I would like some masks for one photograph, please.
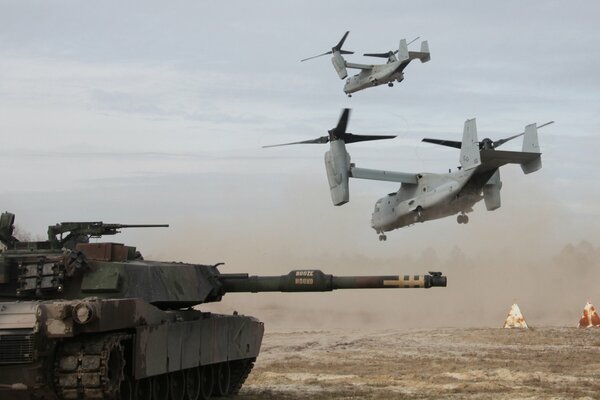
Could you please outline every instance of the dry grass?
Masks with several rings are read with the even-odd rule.
[[[413,399],[439,398],[444,399],[578,399],[600,399],[600,329],[579,330],[574,328],[540,328],[521,331],[496,329],[453,329],[447,328],[363,333],[355,332],[316,332],[272,333],[265,336],[263,352],[240,395],[241,399]]]

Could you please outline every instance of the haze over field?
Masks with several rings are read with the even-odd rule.
[[[318,267],[335,274],[419,273],[440,269],[449,276],[449,288],[426,291],[349,292],[314,295],[231,295],[217,308],[255,314],[276,328],[367,324],[390,327],[500,325],[511,303],[517,300],[530,324],[574,325],[587,299],[600,304],[599,273],[600,135],[600,32],[597,28],[598,2],[474,2],[383,2],[379,8],[361,1],[305,2],[156,2],[38,2],[4,1],[0,6],[0,209],[14,211],[21,231],[43,234],[49,224],[70,219],[129,223],[171,223],[170,230],[130,231],[113,240],[137,244],[146,257],[204,263],[227,262],[224,271],[277,275],[299,267]],[[348,146],[354,162],[361,167],[396,170],[442,172],[457,165],[458,151],[420,143],[424,136],[460,140],[464,119],[476,117],[480,137],[498,138],[521,132],[526,123],[557,121],[540,132],[544,169],[526,177],[516,165],[503,168],[502,208],[489,214],[481,203],[465,227],[450,218],[392,232],[382,244],[368,223],[375,200],[398,187],[388,182],[351,181],[351,202],[343,207],[331,206],[322,158],[327,146],[260,149],[261,145],[314,138],[334,127],[342,107],[352,108],[349,130],[355,133],[398,133],[396,140]],[[329,50],[348,29],[347,49],[357,51],[348,60],[369,62],[359,54],[396,49],[402,37],[428,39],[433,59],[428,64],[412,63],[405,71],[406,80],[393,88],[377,87],[347,98],[328,58],[299,63],[300,59]],[[517,140],[505,148],[519,149]]]

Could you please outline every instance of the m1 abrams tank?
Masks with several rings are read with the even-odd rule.
[[[4,212],[0,219],[0,239],[5,248],[0,254],[0,399],[118,399],[191,400],[233,396],[239,391],[258,356],[264,331],[263,323],[252,317],[237,314],[225,315],[203,312],[191,306],[218,301],[228,292],[316,292],[340,289],[379,288],[427,288],[446,285],[446,278],[438,272],[425,275],[341,277],[329,275],[317,270],[297,270],[281,276],[250,276],[244,273],[234,274],[220,273],[218,266],[144,260],[136,248],[116,243],[89,243],[89,238],[116,234],[120,228],[157,226],[108,224],[100,222],[64,222],[48,227],[48,240],[23,242],[13,236],[14,214]]]

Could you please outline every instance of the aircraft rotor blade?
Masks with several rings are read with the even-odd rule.
[[[363,56],[374,57],[385,58],[389,58],[390,54],[395,54],[395,52],[392,52],[390,51],[386,53],[367,53],[363,54]]]
[[[493,142],[495,148],[500,146],[507,142],[516,138],[524,135],[525,133],[526,132],[521,132],[521,133],[502,139],[497,140]],[[554,123],[554,121],[550,121],[548,122],[537,126],[538,129]]]
[[[323,144],[328,143],[330,139],[329,136],[323,136],[318,138],[302,141],[294,142],[279,144],[262,146],[262,148],[267,148],[284,146],[302,144]]]
[[[398,136],[396,135],[365,135],[346,133],[340,138],[346,143],[353,143],[360,142],[377,140],[392,139]]]
[[[346,31],[346,32],[336,46],[334,46],[332,50],[336,50],[340,51],[349,33],[349,31]]]
[[[412,44],[414,42],[419,39],[420,39],[420,36],[417,37],[413,39],[413,40],[406,44],[408,45]]]
[[[383,53],[367,53],[363,54],[363,56],[374,57],[385,58],[389,58],[391,55],[399,53],[398,52],[398,50],[392,51],[390,49],[390,51]],[[421,36],[417,37],[408,43],[406,44],[408,45],[412,44],[414,42],[420,38],[420,37]]]
[[[332,51],[327,51],[329,52],[326,52],[322,54],[314,56],[307,58],[301,60],[300,62],[302,62],[316,58],[320,57],[325,55],[332,54]]]
[[[354,54],[354,52],[352,51],[342,50],[342,47],[350,31],[346,31],[346,32],[338,43],[329,51],[319,55],[306,58],[301,60],[301,62],[303,62],[309,60],[326,55],[331,54],[332,54],[337,51],[341,54]]]
[[[337,126],[333,129],[329,131],[330,135],[332,138],[341,138],[346,132],[348,122],[350,113],[350,109],[348,108],[344,108],[340,116]]]
[[[457,141],[438,139],[425,138],[421,140],[424,142],[460,149],[462,145],[462,141]],[[524,135],[526,133],[521,131],[521,133],[505,138],[490,142],[494,145],[491,147],[496,148],[511,140]],[[538,129],[554,123],[554,121],[549,121],[549,122],[542,124],[537,127]],[[484,141],[490,141],[490,139],[485,139],[479,142],[479,147],[482,148]]]
[[[493,141],[493,145],[495,149],[496,148],[511,140],[524,135],[524,132],[521,133],[507,138],[506,138]]]
[[[422,142],[425,142],[444,146],[456,148],[460,149],[462,145],[462,142],[460,141],[445,140],[439,139],[424,138],[423,140],[422,138]]]

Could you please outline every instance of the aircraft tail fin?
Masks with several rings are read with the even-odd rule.
[[[476,120],[474,119],[470,119],[465,122],[462,141],[461,145],[460,160],[461,167],[466,170],[474,168],[481,164],[480,155],[479,143],[477,135]]]
[[[524,152],[538,154],[534,159],[526,163],[521,164],[521,167],[524,173],[527,174],[534,172],[538,170],[542,167],[540,150],[538,138],[537,125],[536,123],[525,126],[522,151]]]
[[[421,46],[420,53],[424,54],[420,57],[420,60],[422,63],[430,61],[431,57],[430,56],[430,52],[429,48],[428,41],[423,41],[422,43],[421,41]]]
[[[399,61],[403,61],[409,59],[409,54],[408,47],[406,39],[401,39],[399,44],[398,55],[398,59]]]
[[[421,41],[421,46],[420,51],[412,51],[408,52],[408,57],[406,58],[414,59],[418,59],[423,63],[430,61],[431,57],[430,54],[429,46],[427,41],[423,41],[422,43]]]

